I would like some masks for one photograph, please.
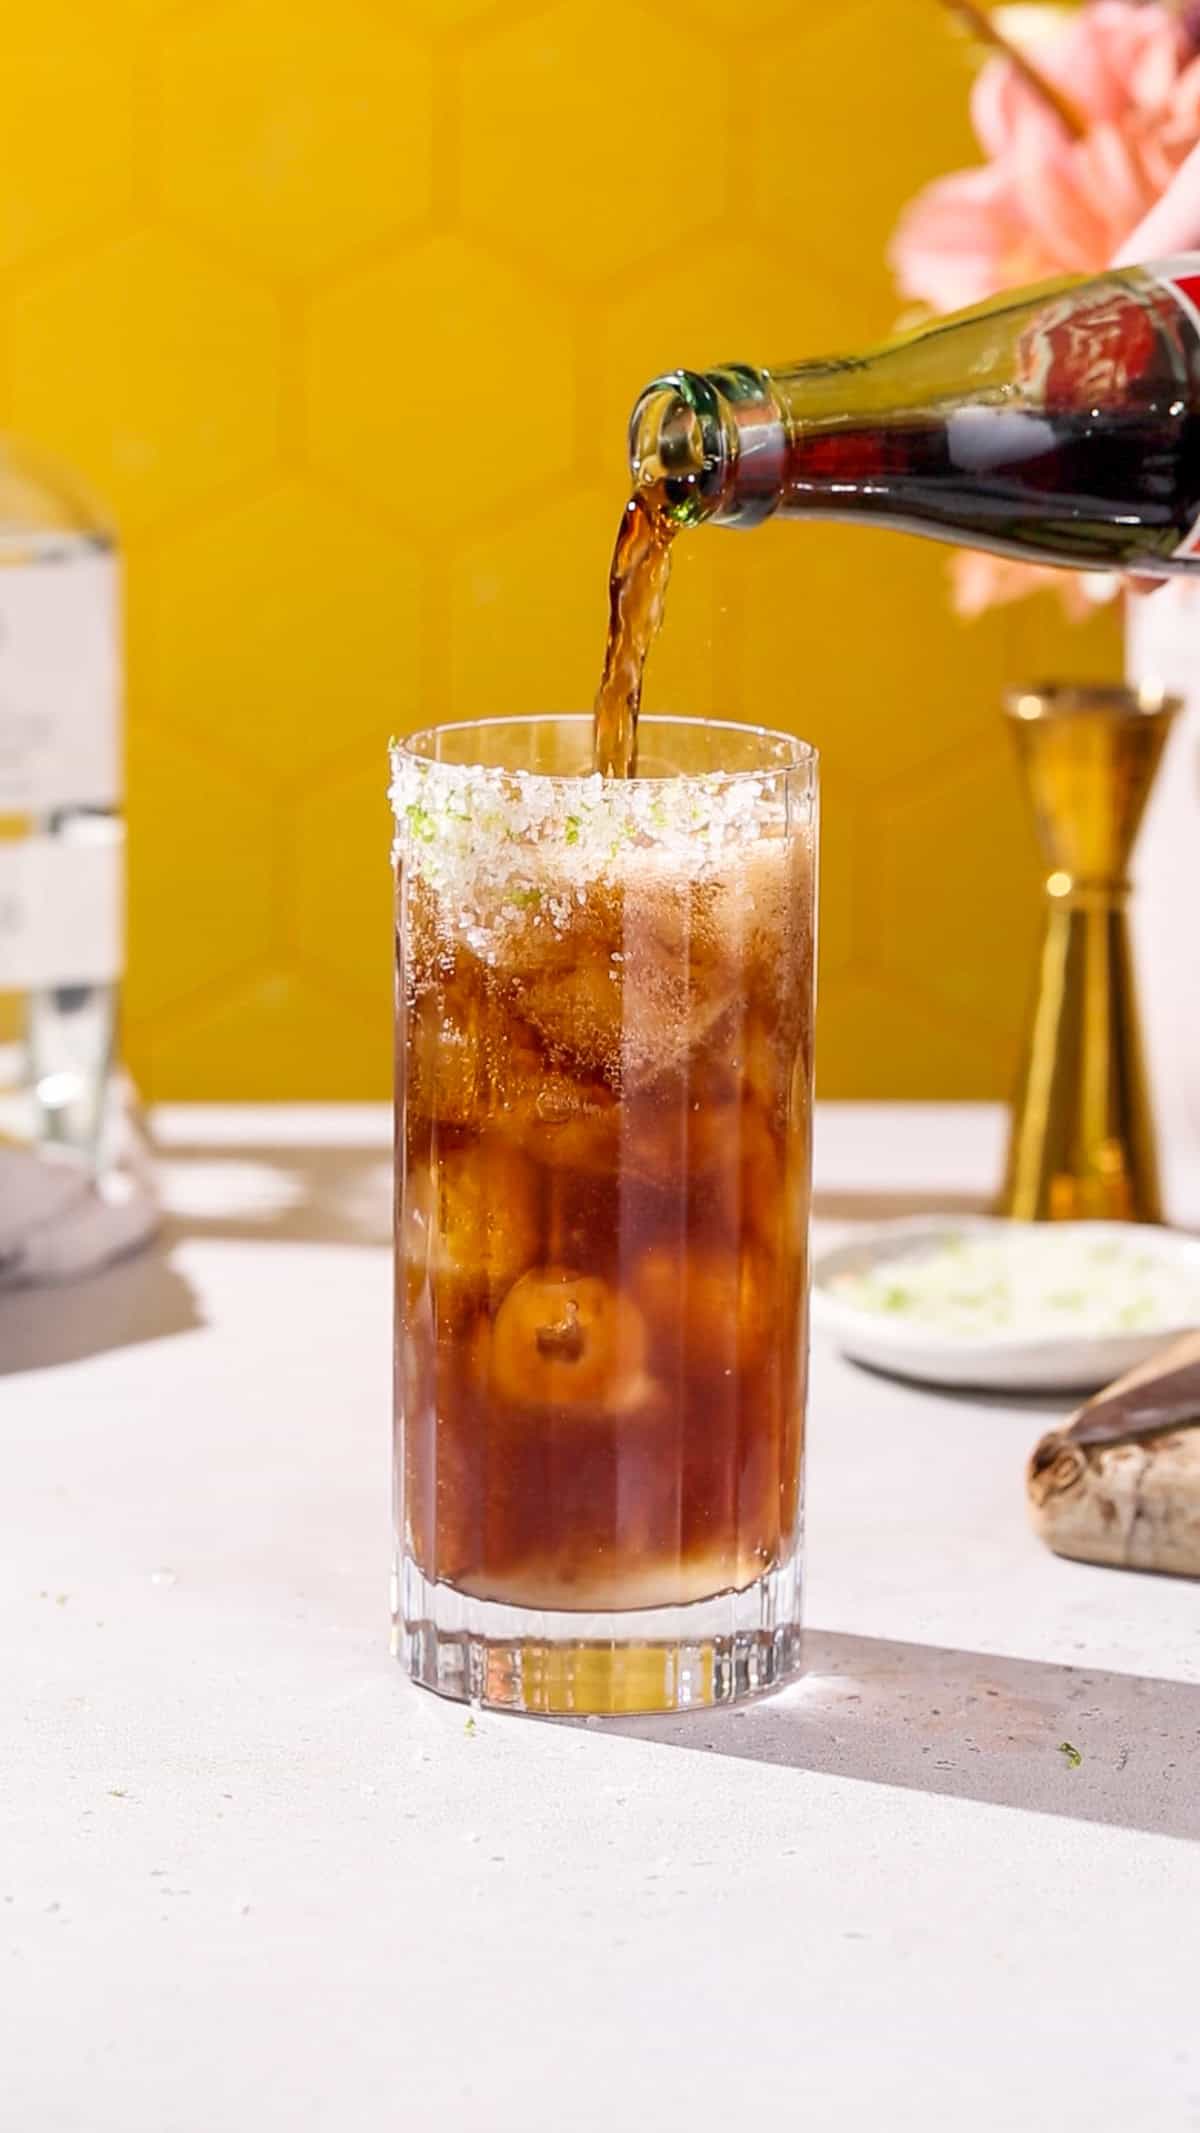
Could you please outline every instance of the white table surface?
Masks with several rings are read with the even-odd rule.
[[[1023,1461],[1052,1409],[935,1396],[859,1373],[818,1347],[811,1400],[809,1678],[749,1712],[577,1727],[466,1713],[409,1687],[387,1656],[389,1310],[387,1118],[380,1111],[279,1109],[160,1113],[172,1222],[162,1249],[73,1291],[0,1302],[0,1450],[6,1535],[0,1572],[0,2123],[26,2133],[459,2133],[772,2128],[1000,2133],[1200,2129],[1200,1586],[1061,1564],[1037,1546],[1023,1521]],[[845,1107],[821,1115],[818,1168],[825,1219],[983,1197],[995,1173],[1001,1121],[989,1111]]]

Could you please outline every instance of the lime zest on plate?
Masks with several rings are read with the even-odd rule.
[[[1161,1326],[1171,1328],[1200,1323],[1200,1274],[1148,1251],[1142,1238],[1099,1238],[1049,1226],[1040,1235],[1021,1225],[1009,1230],[999,1225],[986,1231],[943,1232],[924,1245],[911,1243],[861,1269],[847,1268],[827,1279],[828,1295],[857,1310],[912,1324],[951,1338],[968,1339],[1013,1331],[1033,1337],[1115,1334]]]

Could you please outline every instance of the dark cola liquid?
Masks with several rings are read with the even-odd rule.
[[[789,456],[781,510],[866,518],[1035,561],[1053,560],[1099,570],[1163,569],[1200,517],[1200,417],[1167,398],[1165,404],[1098,421],[1089,413],[1032,413],[975,407],[961,409],[945,421],[902,422],[883,430],[849,427],[829,436],[796,439]]]
[[[686,846],[677,859],[635,843],[581,895],[573,885],[568,844],[561,881],[543,853],[542,890],[514,903],[481,862],[467,923],[460,890],[421,878],[421,849],[402,867],[399,1068],[402,1185],[399,1202],[396,1384],[406,1548],[427,1579],[481,1599],[566,1611],[674,1606],[745,1588],[790,1558],[798,1537],[804,1412],[813,887],[812,840],[779,833],[740,844],[698,878]]]
[[[647,659],[661,625],[670,573],[671,545],[676,529],[661,492],[649,484],[636,490],[622,513],[610,568],[609,621],[602,678],[594,710],[594,768],[604,776],[630,777],[636,766],[637,725]]]

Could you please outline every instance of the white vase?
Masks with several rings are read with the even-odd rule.
[[[1132,685],[1159,684],[1184,698],[1184,708],[1172,730],[1134,856],[1132,917],[1135,963],[1158,1136],[1165,1211],[1168,1221],[1200,1229],[1200,586],[1174,582],[1148,599],[1132,598],[1127,602],[1126,667]]]

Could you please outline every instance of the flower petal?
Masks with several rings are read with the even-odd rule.
[[[1180,28],[1169,10],[1160,4],[1131,5],[1129,0],[1094,0],[1080,9],[1062,43],[1047,63],[1055,78],[1087,116],[1097,120],[1117,120],[1136,106],[1153,107],[1165,101],[1183,60],[1184,46]]]
[[[1107,241],[1108,227],[1101,204],[1090,195],[1085,172],[1073,152],[1074,144],[1062,142],[1052,150],[1022,139],[1010,160],[1014,191],[1028,225],[1044,254],[1053,262],[1050,272],[1081,273],[1096,271],[1106,264],[1113,248]]]
[[[1060,140],[1064,134],[1061,121],[1024,81],[1009,60],[999,57],[989,60],[981,69],[972,88],[970,107],[973,126],[985,155],[993,159],[1003,157],[1018,131],[1029,130],[1050,142]]]
[[[1093,128],[1077,149],[1074,160],[1080,183],[1094,204],[1097,221],[1104,224],[1097,264],[1105,263],[1125,235],[1138,225],[1153,203],[1159,189],[1148,166],[1146,137],[1113,124],[1103,123]]]
[[[931,304],[937,311],[951,311],[983,300],[1008,283],[1004,264],[1024,238],[1024,220],[1015,204],[1006,171],[996,165],[954,173],[927,186],[906,208],[893,238],[889,257],[903,295]]]
[[[1169,102],[1168,126],[1173,131],[1192,126],[1200,136],[1200,57],[1188,65],[1174,83]]]
[[[975,551],[962,551],[951,560],[952,606],[959,619],[974,620],[994,607],[1007,606],[1041,591],[1056,594],[1069,620],[1083,622],[1100,606],[1119,596],[1123,581],[1112,575],[1059,570]]]

